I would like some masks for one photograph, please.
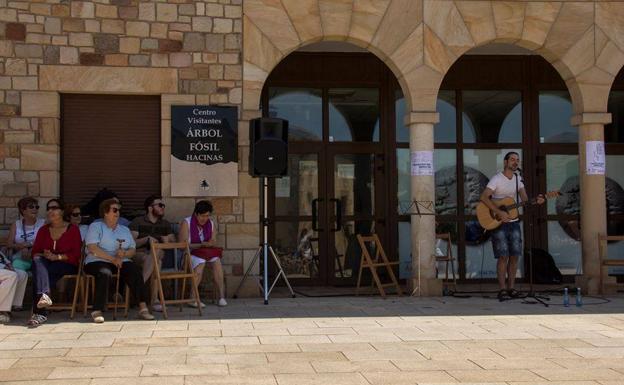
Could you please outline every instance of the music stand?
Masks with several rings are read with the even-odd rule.
[[[433,201],[427,200],[421,201],[417,200],[413,200],[408,202],[399,203],[399,214],[404,215],[416,216],[420,219],[423,216],[435,216],[435,206]],[[418,283],[414,287],[410,295],[413,296],[418,292],[418,296],[421,296],[421,254],[421,239],[418,242],[418,272],[416,282]],[[413,275],[411,278],[413,285],[415,282]],[[413,272],[413,265],[412,270]]]

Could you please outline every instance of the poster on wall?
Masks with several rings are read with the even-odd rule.
[[[586,171],[587,175],[605,175],[605,150],[603,141],[586,141]]]
[[[238,107],[203,105],[187,105],[185,106],[171,106],[171,196],[238,196]]]
[[[411,176],[434,176],[433,157],[433,151],[412,151],[411,154]]]

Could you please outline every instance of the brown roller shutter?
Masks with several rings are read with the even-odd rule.
[[[160,193],[160,97],[155,96],[88,95],[78,94],[64,94],[61,99],[62,106],[61,115],[62,120],[61,141],[61,193],[65,201],[84,205],[101,189],[105,187],[116,192],[124,206],[123,210],[125,215],[130,214],[129,210],[142,210],[142,205],[146,196]]]

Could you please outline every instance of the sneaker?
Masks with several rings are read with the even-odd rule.
[[[42,308],[46,308],[52,305],[53,303],[51,299],[47,294],[43,293],[40,298],[37,304],[37,308],[42,309]]]
[[[197,302],[192,302],[187,305],[193,308],[197,308],[198,306]],[[202,302],[200,300],[199,305],[201,308],[205,308],[207,306]]]
[[[47,317],[43,315],[39,314],[33,314],[27,324],[28,328],[35,328],[39,326],[47,321]]]
[[[3,313],[5,312],[1,313],[0,314],[0,324],[5,324],[10,322],[11,320],[10,315],[7,313]]]
[[[93,311],[91,314],[94,323],[104,323],[104,318],[101,311]]]
[[[163,310],[163,308],[161,304],[159,303],[153,303],[152,306],[152,310],[155,312],[162,312]]]
[[[147,309],[142,309],[144,310],[139,311],[138,316],[140,319],[145,320],[154,320],[155,318],[152,314],[151,315]]]
[[[221,307],[227,306],[227,300],[226,302],[225,298],[220,298],[218,301],[217,305]]]

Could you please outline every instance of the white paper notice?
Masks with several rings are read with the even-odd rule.
[[[433,151],[415,151],[411,153],[411,176],[434,176],[433,159]]]
[[[605,175],[605,149],[603,141],[587,141],[586,144],[586,171],[587,175]]]

